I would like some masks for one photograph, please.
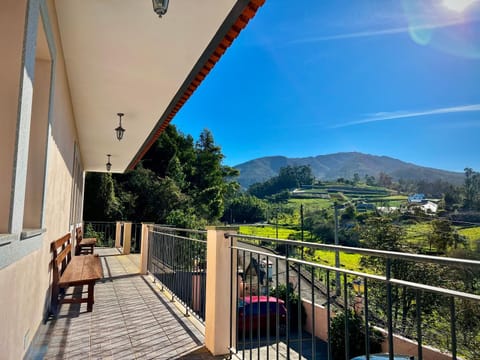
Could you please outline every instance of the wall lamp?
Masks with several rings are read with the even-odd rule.
[[[153,5],[153,9],[156,14],[161,18],[162,16],[166,14],[168,7],[169,0],[152,0]]]
[[[112,166],[111,162],[110,161],[111,154],[107,154],[108,160],[107,164],[106,162],[106,167],[107,171],[110,171]]]
[[[115,127],[116,136],[119,141],[123,138],[125,130],[122,126],[122,117],[125,115],[122,113],[117,113],[117,114],[119,117],[119,125],[116,129]]]

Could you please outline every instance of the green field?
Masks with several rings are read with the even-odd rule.
[[[467,237],[471,248],[474,249],[478,246],[477,243],[480,239],[480,227],[472,227],[470,228],[466,228],[458,230],[459,234]]]
[[[241,234],[262,237],[276,238],[276,231],[275,226],[259,225],[261,226],[240,226],[239,230]],[[314,253],[313,258],[306,256],[306,258],[317,263],[331,266],[335,266],[335,252],[326,250],[315,250]],[[355,254],[340,253],[340,261],[341,267],[351,270],[362,270],[360,267],[360,263],[361,255]],[[278,227],[278,239],[288,239],[290,235],[295,234],[299,237],[299,232],[295,230],[286,228]],[[309,232],[305,232],[304,236],[307,241],[310,236]]]
[[[308,199],[307,198],[301,199],[297,199],[293,198],[295,199],[289,199],[289,204],[293,204],[299,208],[301,204],[310,211],[316,211],[324,209],[333,208],[333,204],[331,200],[327,199],[314,198]]]
[[[326,184],[321,186],[317,186],[312,189],[301,189],[301,192],[292,193],[292,197],[288,203],[299,206],[302,204],[310,211],[314,211],[332,208],[335,200],[341,203],[349,201],[363,201],[369,203],[373,203],[379,206],[384,204],[386,206],[399,206],[407,200],[407,196],[403,195],[390,195],[392,192],[388,189],[380,187],[373,187],[360,184],[356,186],[335,184]],[[328,199],[324,198],[326,196],[330,197]]]
[[[363,270],[360,265],[361,254],[356,254],[340,253],[340,266],[347,269],[352,270]],[[314,261],[317,263],[325,265],[335,266],[335,252],[331,251],[323,250],[315,250]]]
[[[276,238],[276,230],[275,226],[265,225],[261,225],[257,226],[240,226],[239,232],[242,234],[255,236],[262,237]],[[278,239],[288,239],[291,234],[297,233],[296,230],[280,227],[278,227]]]

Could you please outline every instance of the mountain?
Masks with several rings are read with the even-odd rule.
[[[264,181],[272,177],[277,175],[282,167],[289,166],[310,165],[310,166],[315,177],[320,180],[334,180],[338,178],[352,179],[356,172],[362,179],[366,174],[378,177],[379,172],[383,172],[389,175],[395,180],[401,179],[410,180],[425,180],[431,182],[438,180],[446,181],[458,185],[464,183],[464,174],[460,173],[425,167],[420,166],[389,157],[372,155],[355,152],[344,152],[313,157],[297,158],[289,158],[281,156],[264,157],[253,160],[234,166],[241,172],[238,180],[242,187],[246,188],[254,183]]]

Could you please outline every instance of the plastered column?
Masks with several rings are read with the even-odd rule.
[[[122,222],[118,222],[117,220],[116,225],[115,243],[115,248],[120,248],[121,246],[122,227]]]
[[[20,88],[18,105],[19,105],[16,129],[16,136],[13,169],[9,227],[8,232],[18,234],[22,231],[23,227],[24,207],[26,191],[28,160],[28,156],[30,140],[30,126],[32,113],[35,60],[36,44],[39,14],[40,9],[38,0],[30,2],[27,11],[27,20],[25,30],[23,57],[20,72]]]
[[[224,227],[207,227],[207,268],[206,291],[206,310],[205,333],[205,343],[208,350],[215,356],[229,353],[230,339],[230,313],[232,305],[230,301],[231,277],[232,266],[236,269],[236,260],[232,265],[230,243],[230,239],[225,238],[226,233],[232,234],[237,232],[238,228]],[[236,280],[236,272],[235,270],[234,277]],[[233,290],[237,284],[233,284]],[[232,296],[236,296],[235,290]]]
[[[149,230],[152,225],[148,224],[142,223],[141,242],[141,251],[140,264],[140,268],[139,270],[140,274],[147,274],[148,269],[147,266],[148,261],[149,241]]]
[[[131,237],[132,223],[130,222],[124,222],[123,235],[123,254],[126,255],[130,254],[131,246]]]

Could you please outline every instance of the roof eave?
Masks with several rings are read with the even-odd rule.
[[[194,92],[244,28],[255,15],[258,10],[265,2],[265,0],[239,0],[228,15],[213,38],[172,100],[152,131],[125,170],[133,170],[150,148],[160,136],[168,125],[173,119],[177,113]]]

